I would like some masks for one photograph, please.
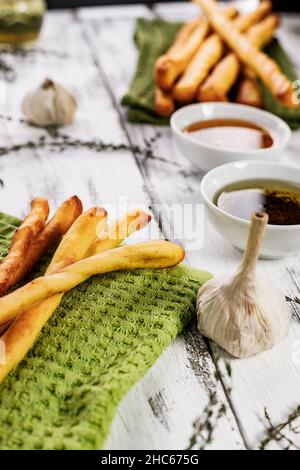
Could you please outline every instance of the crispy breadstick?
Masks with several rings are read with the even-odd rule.
[[[214,101],[222,102],[228,101],[228,92],[236,81],[240,71],[240,63],[235,54],[232,53],[228,54],[219,62],[205,81],[202,86],[200,86],[196,96],[197,101],[203,102]]]
[[[100,253],[117,247],[127,238],[136,231],[140,230],[146,226],[151,220],[151,216],[143,211],[139,209],[133,209],[126,214],[115,224],[106,232],[104,232],[102,236],[100,235],[97,240],[93,243],[87,253],[87,256],[92,256]]]
[[[264,83],[271,92],[282,104],[295,107],[297,103],[293,103],[291,95],[293,94],[292,84],[289,80],[282,72],[276,62],[269,57],[252,44],[250,40],[245,35],[240,33],[234,25],[222,14],[214,0],[194,0],[200,5],[207,15],[212,25],[216,31],[236,54],[241,61],[247,66],[251,67]]]
[[[175,42],[167,52],[167,53],[158,58],[155,65],[155,80],[157,87],[163,90],[170,90],[178,77],[183,72],[194,55],[210,31],[210,26],[208,21],[203,18],[196,18],[196,19],[184,25],[181,29],[176,37]],[[234,7],[230,6],[224,10],[224,14],[229,18],[233,18],[237,15],[237,11]]]
[[[236,103],[257,107],[259,108],[263,106],[263,103],[261,91],[255,77],[249,77],[244,75],[241,79],[238,85],[237,93],[235,99]]]
[[[107,214],[106,209],[94,207],[83,214],[71,227],[60,243],[46,271],[46,275],[54,273],[75,262],[82,259],[86,254],[88,249],[92,243],[96,241],[97,237],[97,230],[99,230],[98,224],[101,223],[102,229],[106,226],[107,220]]]
[[[242,33],[246,32],[247,31],[254,25],[259,22],[271,12],[272,8],[272,4],[270,1],[266,0],[261,2],[257,8],[251,12],[245,15],[238,17],[234,22],[235,27]]]
[[[194,57],[180,80],[175,87],[174,92],[174,96],[180,103],[188,103],[193,101],[198,88],[206,78],[209,72],[218,62],[222,56],[225,50],[222,40],[218,35],[208,37],[202,45],[197,53]],[[239,31],[245,31],[255,24],[255,22],[262,18],[271,10],[271,3],[267,1],[261,3],[257,9],[247,15],[237,19],[233,22]],[[231,81],[233,77],[238,75],[239,69],[239,60],[231,58],[226,61],[226,65],[222,64],[217,71],[217,78],[221,75],[220,80],[225,85]],[[196,98],[202,100],[202,97],[197,96]],[[209,88],[207,93],[211,90]]]
[[[1,339],[5,342],[6,356],[6,363],[0,366],[0,383],[8,374],[25,356],[34,343],[44,325],[58,306],[64,294],[56,294],[30,309],[21,314]],[[95,254],[115,247],[136,230],[143,228],[151,219],[149,215],[140,210],[132,210],[122,218],[108,230],[102,238],[98,238],[90,247],[87,253]],[[101,227],[104,219],[97,228],[97,232],[101,235]],[[92,232],[95,228],[86,226],[87,229]],[[78,232],[78,236],[82,236],[82,227]],[[66,257],[68,252],[68,247],[65,243]],[[73,244],[72,250],[75,248]]]
[[[219,61],[223,53],[223,46],[218,36],[214,34],[209,37],[202,45],[188,66],[180,81],[175,85],[173,94],[175,99],[181,103],[189,103],[193,101],[197,88],[204,80],[213,66]]]
[[[187,23],[183,27],[170,50],[165,54],[157,59],[155,66],[155,82],[158,87],[165,90],[170,90],[176,79],[183,71],[207,35],[209,30],[209,22],[205,19],[199,19],[191,23]],[[197,26],[192,30],[191,25],[195,25]],[[187,30],[190,34],[190,38],[186,33]],[[182,35],[186,39],[181,40]]]
[[[247,33],[247,36],[255,47],[262,49],[272,40],[275,32],[278,27],[280,22],[278,14],[271,14],[264,19],[260,22],[252,26]]]
[[[217,65],[207,79],[199,89],[196,97],[198,101],[228,101],[227,95],[230,90],[236,81],[240,72],[241,65],[239,60],[235,53],[228,53]],[[259,23],[251,27],[247,33],[247,35],[254,44],[259,48],[263,48],[267,43],[271,41],[279,22],[279,18],[277,14],[272,14]],[[250,73],[254,74],[250,68]]]
[[[37,262],[52,246],[56,244],[59,240],[69,229],[73,223],[79,216],[82,212],[82,204],[77,196],[73,196],[64,202],[59,208],[52,219],[47,224],[44,228],[31,243],[28,250],[25,255],[23,265],[19,272],[19,280],[25,276],[34,266]],[[10,323],[5,323],[4,325],[0,325],[0,336],[8,327]],[[12,284],[8,286],[8,288],[12,287]]]
[[[77,262],[56,273],[48,275],[38,278],[0,299],[0,321],[6,321],[13,318],[21,312],[29,308],[45,299],[54,295],[63,293],[70,290],[90,277],[97,274],[102,274],[114,271],[138,269],[144,268],[155,269],[170,267],[176,265],[182,261],[184,257],[184,250],[179,246],[167,241],[153,241],[120,247],[96,255]]]
[[[2,296],[7,290],[18,282],[22,277],[24,272],[27,272],[27,266],[25,265],[27,256],[26,255],[33,240],[43,228],[49,213],[49,206],[47,200],[43,198],[37,198],[33,200],[31,205],[32,209],[30,213],[16,231],[13,237],[9,253],[0,266],[0,296]]]
[[[174,100],[172,94],[157,87],[155,89],[155,97],[154,102],[155,112],[160,116],[165,117],[169,117],[175,110],[175,105]]]
[[[1,338],[5,345],[5,364],[0,365],[0,383],[7,375],[24,357],[33,344],[44,325],[59,305],[64,294],[56,294],[29,310],[24,311],[12,324],[6,332]],[[85,254],[90,245],[95,241],[97,227],[99,223],[105,228],[107,216],[106,211],[102,209],[93,208],[88,211],[77,218],[54,255],[53,259],[46,272],[46,274],[54,273],[56,268],[64,268],[69,261],[74,262],[79,261]]]

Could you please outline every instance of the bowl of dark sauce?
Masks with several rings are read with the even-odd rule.
[[[229,162],[250,159],[257,160],[274,161],[278,160],[291,137],[291,132],[288,126],[283,120],[272,114],[253,107],[229,103],[200,103],[186,106],[175,112],[171,119],[171,125],[177,144],[184,155],[192,164],[202,170],[207,171],[215,167]]]
[[[203,179],[201,185],[201,192],[207,210],[207,214],[210,221],[220,234],[234,246],[243,251],[246,246],[248,232],[252,213],[257,212],[264,212],[268,214],[269,220],[266,230],[262,251],[262,258],[275,259],[291,255],[300,251],[300,169],[271,162],[261,162],[246,161],[226,164],[210,171]]]

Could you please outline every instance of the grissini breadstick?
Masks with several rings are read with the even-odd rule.
[[[199,87],[204,81],[213,67],[218,63],[225,51],[224,45],[221,39],[218,35],[212,35],[207,38],[194,56],[190,63],[187,67],[183,75],[175,86],[173,94],[176,100],[182,103],[188,103],[193,101]],[[271,7],[270,2],[262,2],[257,9],[250,13],[233,21],[236,28],[240,31],[245,31],[251,27],[257,21],[262,18],[270,11]],[[224,63],[218,72],[222,75],[222,80],[225,79],[225,83],[232,78],[239,68],[239,62],[231,58],[226,61],[227,72],[224,68]]]
[[[228,93],[236,81],[240,71],[240,62],[234,53],[229,53],[218,63],[203,84],[200,86],[196,95],[196,100],[202,102],[215,101],[220,102],[224,102],[228,101]]]
[[[255,77],[250,77],[244,74],[239,81],[236,96],[234,101],[238,103],[256,107],[263,107],[263,101],[261,91]]]
[[[56,272],[70,264],[82,259],[90,246],[97,239],[97,230],[99,230],[98,224],[101,223],[102,229],[105,228],[107,221],[107,214],[106,209],[94,207],[85,212],[71,227],[67,233],[63,238],[54,255],[47,269],[46,274],[52,273]]]
[[[166,90],[170,90],[178,77],[183,72],[194,55],[210,31],[210,26],[208,21],[203,18],[196,18],[196,19],[184,25],[177,35],[173,45],[171,47],[166,53],[157,59],[155,66],[155,80],[157,87]],[[237,15],[237,11],[234,7],[230,6],[224,9],[224,14],[229,18],[233,18]]]
[[[175,99],[181,103],[189,103],[193,101],[198,87],[205,79],[212,68],[220,59],[223,53],[223,45],[218,36],[213,34],[204,42],[186,69],[185,72],[175,86],[173,94]]]
[[[154,104],[155,112],[160,116],[165,117],[169,117],[175,110],[175,104],[174,99],[171,93],[167,91],[165,91],[157,87],[155,89],[155,93]]]
[[[57,294],[54,296],[50,297],[32,308],[22,313],[14,322],[10,328],[2,338],[5,343],[6,355],[6,363],[0,366],[0,383],[8,374],[25,356],[34,343],[43,327],[53,313],[59,305],[64,294]],[[98,235],[97,240],[92,243],[87,253],[95,254],[118,246],[121,242],[135,231],[144,227],[152,218],[142,210],[135,209],[126,214],[101,237],[101,229],[104,219],[97,227],[97,231]],[[83,227],[81,223],[81,228],[78,232],[78,243],[80,243],[80,239]],[[92,234],[95,227],[87,225],[84,230],[90,230]],[[66,257],[68,256],[68,247],[65,243]]]
[[[56,294],[60,294],[70,290],[90,277],[97,274],[102,274],[114,271],[123,270],[128,270],[144,268],[156,269],[170,267],[176,265],[184,259],[184,250],[179,246],[167,241],[154,241],[136,244],[113,249],[79,261],[71,265],[56,273],[48,275],[38,278],[0,299],[0,321],[6,321],[12,318],[41,301]]]
[[[272,3],[267,0],[261,2],[256,9],[243,16],[239,16],[234,22],[235,27],[242,33],[248,31],[251,27],[259,22],[269,14],[272,10]]]
[[[177,78],[183,71],[207,35],[209,30],[209,23],[206,19],[198,18],[190,23],[185,24],[180,32],[173,45],[167,53],[157,59],[155,66],[155,82],[158,87],[164,90],[170,90]],[[181,40],[183,36],[185,40]],[[186,34],[187,31],[190,34]]]
[[[20,280],[24,271],[24,259],[32,241],[39,233],[43,229],[49,213],[49,206],[47,200],[43,198],[35,198],[31,204],[31,211],[14,234],[8,255],[0,265],[0,296],[2,296],[6,291]]]
[[[133,209],[126,214],[115,223],[107,232],[103,232],[103,235],[99,234],[97,240],[92,244],[87,253],[87,257],[118,247],[123,241],[136,231],[138,231],[145,227],[151,220],[151,216],[142,210],[138,209]]]
[[[19,269],[17,282],[26,275],[34,266],[41,257],[53,246],[58,243],[61,238],[69,229],[73,223],[79,216],[82,212],[82,204],[77,196],[73,196],[64,202],[59,208],[53,217],[30,244],[28,249],[24,256],[23,263],[20,270]],[[0,337],[8,327],[10,323],[5,323],[4,325],[0,325]],[[7,285],[8,288],[12,287],[16,278],[11,277],[10,281]]]
[[[5,364],[0,364],[0,384],[7,375],[25,356],[34,343],[44,325],[59,305],[64,294],[57,294],[40,303],[31,309],[23,312],[19,316],[11,325],[1,339],[5,345]],[[92,208],[77,218],[65,237],[63,243],[55,253],[52,262],[47,269],[46,274],[52,274],[58,266],[60,268],[64,267],[63,257],[65,254],[65,263],[78,261],[83,257],[90,246],[95,240],[97,227],[100,222],[105,229],[107,216],[106,211],[102,209]]]
[[[278,14],[273,13],[268,16],[260,22],[252,26],[247,32],[247,36],[254,46],[262,50],[272,39],[276,30],[280,23]]]
[[[200,87],[197,94],[196,99],[199,101],[228,101],[227,95],[237,79],[241,69],[241,64],[235,53],[229,53],[218,63],[210,75]],[[259,23],[251,27],[247,33],[247,35],[254,44],[259,48],[263,48],[267,43],[271,41],[279,22],[278,15],[274,14],[270,15]],[[250,70],[253,76],[253,73],[251,69]]]
[[[264,83],[278,101],[287,106],[294,107],[298,106],[292,100],[293,91],[292,85],[288,78],[282,72],[276,62],[269,57],[252,44],[250,40],[245,35],[240,33],[237,29],[222,13],[214,0],[195,0],[202,8],[208,17],[213,27],[220,36],[236,54],[245,65],[251,67]]]

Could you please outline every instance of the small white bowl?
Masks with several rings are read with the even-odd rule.
[[[205,203],[210,221],[219,233],[236,248],[240,250],[244,250],[246,246],[250,222],[227,213],[216,206],[214,202],[214,198],[220,190],[230,184],[250,180],[265,179],[300,184],[300,169],[283,165],[278,163],[266,162],[242,161],[223,165],[210,171],[203,179],[201,185],[201,193]],[[261,253],[261,257],[267,259],[276,259],[288,256],[300,251],[300,225],[281,226],[273,225],[267,225]]]
[[[290,140],[291,134],[289,126],[282,120],[276,116],[268,112],[252,107],[243,105],[228,103],[217,103],[209,102],[207,103],[198,103],[186,106],[180,109],[173,114],[171,118],[171,127],[180,149],[187,159],[195,166],[203,171],[207,171],[220,165],[234,161],[254,159],[256,160],[276,161]],[[186,127],[199,121],[213,119],[237,119],[250,121],[262,127],[268,131],[273,138],[274,142],[272,146],[268,148],[251,150],[237,150],[220,148],[197,141],[191,136],[183,131]]]

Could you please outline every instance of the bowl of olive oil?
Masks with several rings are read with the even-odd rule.
[[[278,163],[246,161],[226,164],[212,170],[202,179],[201,191],[207,210],[207,214],[210,221],[221,235],[234,246],[240,250],[245,250],[251,217],[254,212],[264,212],[268,214],[269,220],[266,230],[261,257],[271,259],[279,258],[291,255],[300,251],[300,169],[283,165]]]
[[[8,43],[17,45],[26,42],[30,42],[36,40],[40,32],[46,7],[46,2],[43,0],[0,0],[0,43]]]

